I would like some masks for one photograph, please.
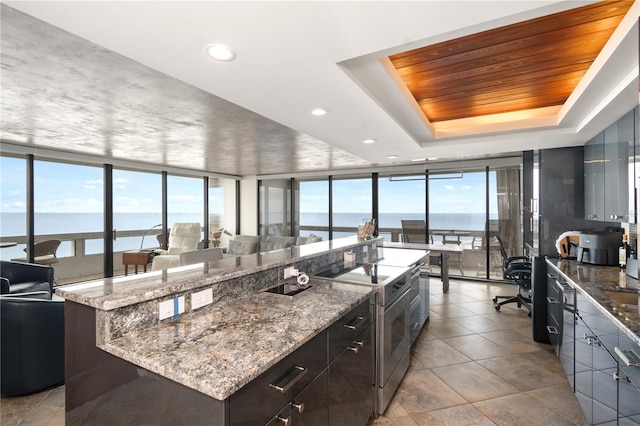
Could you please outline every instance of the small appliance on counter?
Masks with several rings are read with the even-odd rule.
[[[618,250],[622,243],[622,234],[609,232],[593,232],[589,233],[581,233],[579,241],[577,259],[580,262],[598,265],[613,266],[617,266],[619,262],[618,254]]]

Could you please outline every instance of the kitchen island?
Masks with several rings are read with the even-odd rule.
[[[327,377],[341,365],[348,365],[340,352],[371,354],[370,360],[359,364],[372,366],[362,399],[371,401],[367,418],[373,413],[373,357],[369,308],[374,290],[369,286],[311,281],[311,287],[293,297],[268,293],[261,291],[281,282],[284,268],[292,267],[310,273],[331,263],[342,261],[345,251],[355,252],[359,261],[366,261],[367,254],[375,251],[380,240],[359,241],[354,237],[291,248],[150,273],[143,276],[100,280],[59,288],[57,294],[65,298],[66,364],[66,421],[68,425],[94,423],[131,424],[149,423],[210,424],[243,424],[241,420],[247,412],[262,412],[259,422],[267,423],[268,408],[259,407],[268,394],[255,399],[256,407],[238,407],[233,398],[271,372],[284,368],[283,363],[293,362],[296,369],[305,360],[313,364],[304,368],[302,381],[295,376],[278,394],[276,404],[302,391],[301,386],[328,382]],[[367,319],[357,322],[353,336],[347,334],[344,342],[333,338],[332,327],[344,320],[346,328],[352,321],[351,316]],[[166,319],[161,319],[162,309],[158,306],[168,301],[175,312]],[[341,346],[334,359],[326,359],[331,346]],[[213,302],[199,307],[203,297]],[[353,348],[353,340],[368,349]],[[247,424],[256,424],[256,419],[246,419]],[[315,407],[321,411],[329,411],[329,407]]]

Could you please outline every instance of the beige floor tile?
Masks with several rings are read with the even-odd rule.
[[[464,398],[457,393],[429,370],[414,370],[411,375],[406,375],[394,397],[408,413],[417,413],[465,404]]]
[[[37,409],[40,404],[50,395],[51,390],[47,390],[42,392],[30,395],[19,397],[6,397],[0,398],[0,423],[2,426],[15,425],[19,424],[22,420],[32,412]]]
[[[430,306],[430,311],[438,314],[445,318],[451,318],[469,316],[476,315],[470,311],[460,307],[454,304],[445,304],[439,305]]]
[[[569,383],[565,379],[564,383],[555,386],[551,386],[526,392],[527,395],[538,401],[543,405],[579,426],[584,426],[589,425],[575,396],[571,390]]]
[[[472,360],[479,360],[502,356],[504,355],[504,349],[493,342],[478,335],[474,334],[472,335],[468,335],[442,339],[442,341],[460,352]]]
[[[559,361],[554,355],[547,351],[541,350],[542,351],[530,352],[477,361],[478,363],[506,381],[513,384],[520,390],[524,391],[561,384],[567,381],[566,376]]]
[[[467,303],[476,302],[477,300],[464,294],[456,292],[450,292],[442,295],[443,304],[454,304],[458,305],[463,303]]]
[[[459,406],[424,413],[412,414],[412,417],[419,426],[492,426],[496,425],[491,421],[478,410],[470,404]]]
[[[458,306],[468,310],[476,314],[491,314],[495,312],[495,309],[492,303],[488,303],[487,301],[480,301],[476,300],[472,302],[466,302],[458,304]]]
[[[415,345],[413,355],[425,368],[431,368],[461,363],[470,361],[470,359],[455,349],[440,340],[433,340]]]
[[[457,324],[449,319],[442,319],[440,320],[431,320],[427,323],[423,329],[424,332],[426,328],[426,331],[437,338],[444,338],[472,334],[474,332],[462,326]]]
[[[505,351],[505,355],[518,353],[531,352],[541,349],[541,347],[529,337],[527,337],[515,330],[506,330],[500,331],[479,334],[486,338],[501,346]]]
[[[564,425],[571,426],[575,424],[561,415],[547,408],[541,404],[534,404],[531,397],[521,393],[474,403],[473,405],[492,421],[498,425],[511,426],[515,425],[524,426],[538,426],[545,425],[562,426]]]
[[[484,316],[475,315],[477,316],[452,318],[451,321],[464,327],[476,333],[482,333],[505,330],[511,329],[509,325],[502,322],[497,322],[487,318]]]
[[[475,362],[469,362],[443,367],[434,368],[430,370],[469,402],[474,402],[511,394],[519,391],[516,387]]]

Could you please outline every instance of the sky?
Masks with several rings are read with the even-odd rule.
[[[99,167],[72,165],[63,163],[35,161],[35,208],[37,213],[101,213],[103,208],[103,170]],[[461,178],[433,179],[429,180],[430,208],[432,213],[483,213],[485,208],[485,172],[464,173]],[[119,213],[159,213],[161,209],[161,174],[114,169],[114,212]],[[393,181],[386,177],[380,177],[379,182],[380,213],[391,213],[423,212],[425,208],[425,179]],[[25,185],[26,168],[24,159],[0,157],[0,205],[4,213],[25,211]],[[371,179],[333,179],[333,205],[335,213],[371,212]],[[203,211],[201,179],[175,176],[168,176],[169,213],[192,213],[199,214]],[[302,213],[328,213],[328,181],[301,181],[300,205]],[[222,210],[223,196],[221,189],[210,192],[212,214]],[[495,195],[495,175],[491,173],[491,191]]]

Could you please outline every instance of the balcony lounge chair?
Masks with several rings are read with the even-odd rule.
[[[160,249],[156,250],[157,255],[153,258],[152,265],[152,270],[162,270],[181,265],[180,258],[180,253],[188,252],[196,250],[201,239],[201,224],[197,223],[174,223],[170,230],[167,250]]]
[[[57,250],[61,243],[61,240],[47,240],[45,241],[39,242],[34,245],[34,263],[45,265],[50,265],[58,262],[56,254]],[[29,260],[25,257],[20,258],[10,259],[16,262],[26,262]],[[26,253],[26,248],[24,250]]]

